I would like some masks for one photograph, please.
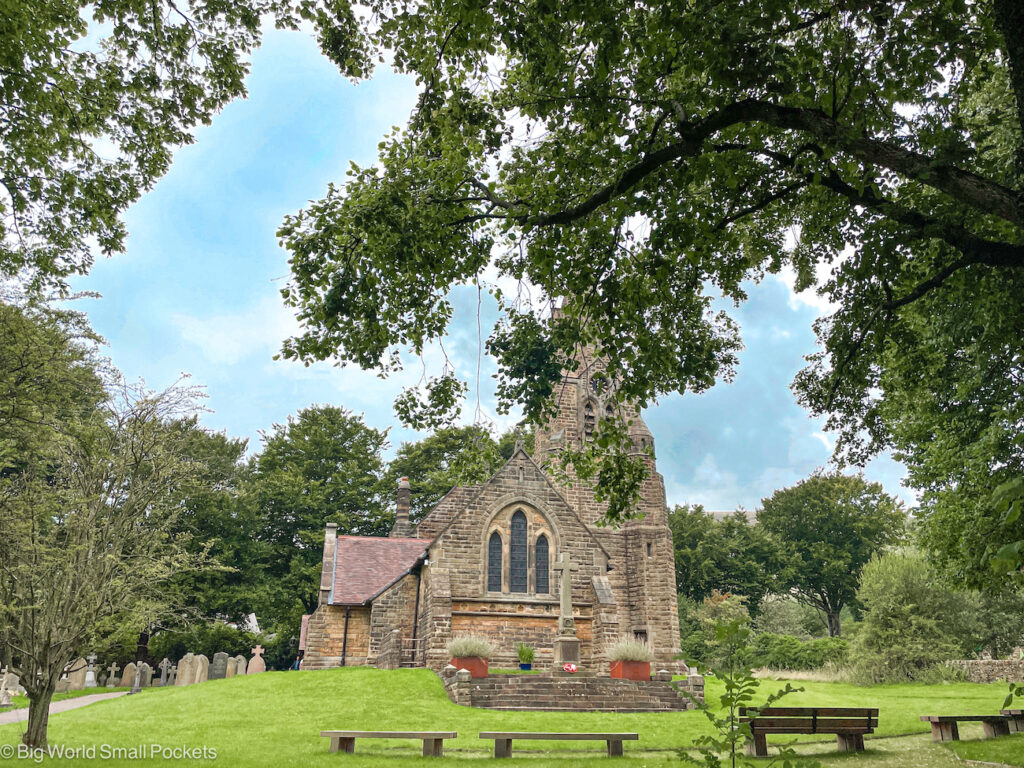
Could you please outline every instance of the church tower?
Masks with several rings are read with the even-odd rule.
[[[637,409],[627,404],[617,404],[611,396],[614,383],[608,379],[604,362],[590,347],[579,355],[577,370],[566,370],[555,392],[557,411],[545,427],[536,431],[534,460],[550,473],[550,462],[563,447],[580,448],[589,440],[601,418],[615,418],[627,423],[633,454],[643,457],[649,471],[642,487],[636,517],[616,528],[600,525],[608,505],[596,500],[589,485],[577,479],[570,468],[568,484],[552,478],[579,516],[610,555],[607,583],[614,599],[618,633],[648,641],[655,653],[655,668],[676,669],[680,646],[674,551],[671,532],[668,524],[663,477],[657,472],[653,436]]]

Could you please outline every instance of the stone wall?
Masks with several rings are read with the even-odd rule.
[[[447,644],[451,637],[452,627],[452,601],[448,570],[431,564],[423,568],[421,592],[419,637],[425,666],[439,672],[448,662]]]
[[[997,681],[1018,682],[1024,682],[1024,660],[1006,660],[990,659],[988,660],[957,660],[949,662],[951,666],[964,671],[967,681],[975,683],[988,683]]]
[[[414,634],[414,618],[416,610],[416,601],[420,578],[417,571],[405,576],[386,590],[373,601],[370,616],[370,629],[368,663],[374,664],[382,643],[393,630],[398,630],[403,638],[412,638]]]
[[[369,653],[370,637],[370,608],[362,606],[350,607],[321,604],[310,617],[307,632],[307,649],[301,665],[302,669],[324,669],[342,666],[344,650],[344,666],[366,665]],[[349,613],[346,633],[346,609]]]
[[[379,645],[379,650],[377,654],[375,664],[378,669],[395,669],[399,668],[401,660],[401,632],[398,630],[393,630],[386,635]]]

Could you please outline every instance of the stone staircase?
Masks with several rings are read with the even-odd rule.
[[[403,668],[415,668],[424,666],[421,638],[401,638],[401,654],[399,667]]]
[[[682,711],[695,706],[667,681],[635,681],[602,677],[557,677],[545,675],[492,675],[487,678],[453,682],[446,686],[453,701],[459,704],[490,709],[512,711],[605,711],[628,712]]]

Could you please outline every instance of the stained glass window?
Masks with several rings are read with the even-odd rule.
[[[538,537],[535,547],[536,581],[536,592],[539,594],[545,594],[549,592],[549,559],[548,554],[549,550],[547,537],[542,535]]]
[[[488,591],[496,592],[500,592],[502,588],[502,541],[499,533],[496,531],[490,535],[488,546]]]
[[[510,550],[510,587],[512,592],[526,592],[528,588],[527,563],[527,523],[526,518],[522,511],[518,511],[512,516],[511,523]]]

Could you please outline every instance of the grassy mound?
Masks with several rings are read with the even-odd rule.
[[[705,718],[698,712],[621,714],[605,713],[499,712],[455,706],[448,700],[437,677],[429,671],[404,669],[386,672],[364,667],[316,672],[272,672],[204,683],[197,686],[149,689],[134,697],[122,697],[57,715],[50,720],[50,743],[68,748],[110,745],[151,755],[153,746],[215,750],[217,765],[246,766],[423,765],[417,741],[357,740],[355,756],[327,754],[328,741],[318,736],[321,729],[457,730],[460,738],[447,742],[445,763],[486,758],[494,744],[476,737],[482,730],[599,731],[637,731],[641,741],[626,744],[627,760],[641,765],[679,765],[674,751],[691,745],[695,737],[709,732]],[[838,684],[807,682],[804,691],[784,700],[792,706],[877,706],[881,709],[879,735],[914,734],[922,749],[938,749],[955,761],[943,746],[931,746],[919,714],[978,713],[997,710],[1004,685],[882,686],[867,688]],[[602,756],[603,743],[524,742],[515,744],[516,754],[531,765],[583,766]],[[0,726],[0,744],[17,744],[22,730],[21,724]],[[108,766],[138,766],[138,760],[128,753],[123,759],[103,760]],[[211,760],[174,760],[175,765],[211,765]],[[807,747],[826,758],[828,749],[821,744]],[[721,689],[711,680],[708,694],[714,698]],[[775,690],[774,681],[765,681],[763,690]],[[64,759],[63,764],[87,764]]]

